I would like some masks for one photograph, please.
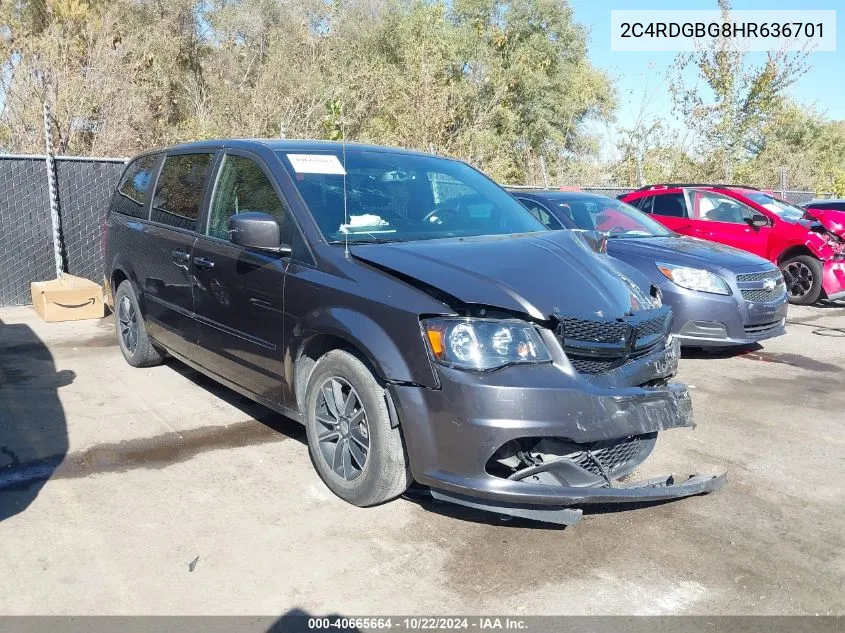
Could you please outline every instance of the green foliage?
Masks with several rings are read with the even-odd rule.
[[[8,33],[0,35],[0,56],[7,70],[1,91],[0,136],[5,151],[40,151],[40,105],[45,98],[53,105],[56,148],[65,153],[126,155],[151,146],[214,136],[282,136],[358,140],[432,150],[470,160],[496,177],[513,182],[537,178],[541,157],[551,172],[596,150],[583,130],[584,120],[612,117],[615,93],[607,77],[588,63],[584,29],[575,23],[567,0],[304,0],[298,3],[269,0],[171,0],[162,3],[131,0],[24,0],[0,4],[0,22],[11,25]],[[99,132],[86,131],[79,121],[96,121]]]
[[[504,183],[615,184],[626,186],[663,180],[736,180],[767,187],[777,186],[784,171],[789,187],[845,192],[845,125],[787,101],[786,92],[807,69],[807,55],[774,52],[758,65],[743,53],[716,47],[678,57],[663,80],[646,79],[640,114],[629,128],[615,130],[615,159],[600,161],[595,122],[611,124],[618,96],[610,79],[588,61],[585,29],[575,22],[568,0],[173,0],[152,2],[133,0],[0,0],[0,152],[43,152],[42,103],[51,104],[53,148],[60,153],[126,156],[147,148],[188,140],[229,136],[346,139],[420,149],[465,159]],[[670,94],[681,125],[652,114],[647,96]],[[729,0],[718,0],[723,11],[730,11]]]
[[[696,135],[696,152],[705,157],[702,166],[709,179],[734,181],[738,165],[751,155],[751,145],[763,125],[768,125],[776,115],[786,92],[808,69],[806,52],[791,53],[783,51],[770,52],[763,63],[755,65],[749,62],[747,53],[728,48],[728,40],[718,39],[708,47],[695,53],[679,55],[670,71],[670,91],[676,110],[682,117],[688,129]],[[731,5],[729,0],[717,0],[724,20],[728,21]],[[696,66],[698,78],[690,85],[686,80],[685,71],[690,64]]]

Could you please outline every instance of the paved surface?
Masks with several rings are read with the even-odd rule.
[[[10,473],[53,468],[67,454],[46,484],[22,485],[0,492],[0,614],[281,614],[295,608],[318,614],[544,613],[557,614],[845,614],[845,335],[845,311],[845,304],[791,310],[789,334],[743,356],[684,354],[680,378],[692,386],[698,429],[665,432],[641,474],[728,470],[729,486],[717,494],[622,512],[589,514],[579,526],[563,529],[494,518],[433,503],[402,499],[375,509],[355,509],[330,495],[310,466],[301,428],[174,363],[144,371],[127,367],[114,344],[112,321],[42,324],[29,308],[0,310],[0,481],[11,482]]]

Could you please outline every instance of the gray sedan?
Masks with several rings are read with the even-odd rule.
[[[782,274],[775,265],[753,254],[716,243],[676,234],[629,205],[615,199],[590,193],[541,190],[511,190],[512,194],[524,204],[539,220],[552,229],[602,230],[608,237],[608,254],[636,268],[647,275],[662,291],[664,301],[672,307],[675,316],[673,332],[685,346],[711,347],[716,346],[744,346],[784,334],[787,311],[787,296]]]

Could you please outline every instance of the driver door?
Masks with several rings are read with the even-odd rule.
[[[283,336],[283,296],[287,258],[275,253],[267,253],[234,244],[229,239],[229,222],[232,215],[252,211],[267,213],[279,221],[281,241],[290,245],[293,234],[293,220],[272,175],[257,156],[244,152],[230,150],[224,156],[219,166],[207,217],[193,251],[192,263],[195,281],[194,299],[198,331],[199,363],[217,374],[272,402],[282,403],[285,384]]]
[[[697,221],[694,222],[693,236],[721,243],[765,257],[771,226],[761,227],[753,227],[748,223],[757,212],[749,206],[729,196],[709,191],[689,189],[687,193]]]

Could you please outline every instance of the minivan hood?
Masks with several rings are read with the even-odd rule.
[[[616,269],[625,264],[595,253],[568,231],[529,234],[475,237],[395,243],[350,245],[349,249],[354,257],[382,268],[441,290],[465,303],[492,306],[527,314],[536,319],[550,319],[554,313],[593,315],[616,318],[650,307],[647,301],[643,303]],[[627,266],[623,275],[628,276]]]
[[[763,258],[748,252],[714,242],[679,235],[675,236],[640,238],[612,238],[608,240],[608,253],[612,256],[622,256],[627,255],[643,257],[674,264],[714,270],[721,268],[732,269],[746,269],[751,266],[759,266],[767,262]]]
[[[840,237],[845,237],[845,212],[836,210],[826,210],[809,208],[804,212],[809,216],[821,223],[824,228]]]

